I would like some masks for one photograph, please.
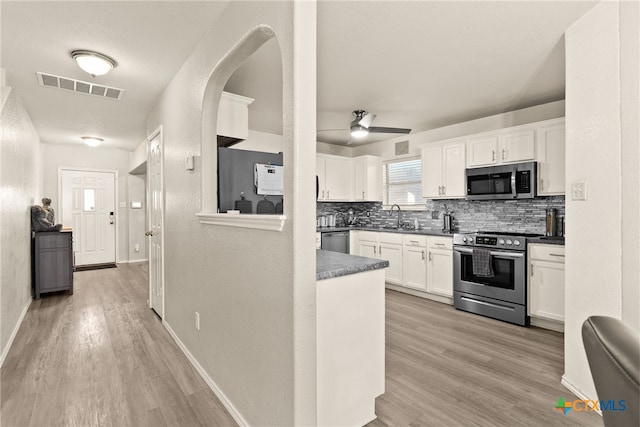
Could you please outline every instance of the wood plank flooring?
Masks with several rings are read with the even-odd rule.
[[[83,271],[74,273],[74,296],[63,293],[47,296],[32,303],[1,371],[1,426],[236,426],[234,421],[182,353],[156,316],[147,306],[148,290],[147,263],[136,264],[119,264],[117,269]]]
[[[560,396],[569,401],[577,398],[559,383],[563,372],[563,334],[536,328],[524,328],[456,310],[451,306],[387,290],[386,307],[386,393],[375,401],[378,419],[368,425],[372,427],[396,426],[603,426],[602,418],[598,414],[570,411],[566,416],[553,408]]]
[[[1,371],[0,396],[1,406],[0,423],[4,426],[232,426],[236,424],[178,348],[153,312],[147,306],[147,264],[120,264],[117,269],[76,272],[74,296],[63,293],[44,297],[32,304]],[[571,411],[565,416],[553,408],[558,398],[575,399],[560,383],[563,367],[563,335],[536,328],[523,328],[459,311],[450,306],[387,290],[386,309],[386,393],[376,400],[378,418],[369,426],[603,426],[602,419],[597,414]]]

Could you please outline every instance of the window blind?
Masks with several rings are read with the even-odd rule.
[[[392,161],[383,163],[383,202],[386,206],[395,204],[402,205],[421,205],[423,202],[421,191],[422,170],[421,159],[408,159],[397,161]]]

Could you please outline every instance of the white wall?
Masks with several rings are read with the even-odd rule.
[[[595,400],[596,395],[581,337],[581,325],[589,315],[604,315],[623,319],[637,328],[638,304],[638,249],[637,170],[640,165],[637,148],[638,104],[638,79],[637,57],[639,48],[637,34],[638,16],[636,7],[635,17],[621,25],[621,11],[619,2],[600,2],[566,31],[566,122],[567,128],[566,167],[567,195],[573,182],[587,182],[587,201],[575,201],[568,195],[566,205],[567,230],[566,253],[565,373],[562,382],[579,395]],[[624,303],[629,315],[623,315],[623,294],[635,295],[635,299]],[[635,68],[621,73],[621,60],[634,64]],[[620,96],[628,90],[635,90],[630,99]],[[635,40],[625,39],[635,33]],[[621,50],[621,37],[626,41]],[[630,229],[622,228],[623,223],[629,225]]]
[[[146,198],[146,174],[138,175],[129,174],[127,177],[127,186],[128,202],[127,206],[128,216],[128,251],[127,258],[129,262],[135,262],[147,260],[147,248],[148,240],[144,234],[147,229],[146,218],[147,207]],[[131,209],[131,201],[142,202],[142,209]],[[138,245],[138,249],[136,252],[136,245]]]
[[[327,154],[348,157],[353,157],[353,150],[351,147],[335,145],[321,142],[317,142],[316,147],[317,153]]]
[[[58,168],[63,167],[72,167],[101,170],[115,170],[119,171],[116,186],[118,190],[118,200],[116,200],[116,220],[118,237],[117,262],[128,262],[129,248],[129,242],[128,207],[119,207],[120,202],[128,203],[128,190],[129,152],[124,150],[102,147],[94,148],[79,144],[52,144],[42,143],[43,171],[43,195],[52,199],[52,206],[56,212],[56,222],[61,222],[60,209],[60,196],[58,192]]]
[[[146,139],[140,143],[133,152],[130,153],[129,158],[129,172],[132,174],[143,174],[146,172],[147,154],[147,141]]]
[[[315,170],[315,2],[231,2],[220,19],[197,47],[157,101],[147,120],[148,133],[162,125],[164,142],[165,214],[165,321],[219,389],[240,421],[253,425],[312,425],[316,424],[315,357],[315,268],[314,231],[315,205],[313,185]],[[285,214],[287,219],[282,232],[204,225],[196,217],[202,206],[202,176],[216,176],[201,169],[202,161],[196,161],[195,171],[185,171],[184,155],[215,152],[213,147],[202,147],[202,114],[207,85],[214,69],[240,40],[261,24],[268,24],[275,32],[282,56],[283,82],[283,148],[285,171]],[[194,314],[200,312],[200,331],[194,328]],[[223,81],[216,88],[222,91]]]
[[[40,204],[41,193],[40,140],[18,96],[6,86],[1,88],[3,102],[0,119],[0,195],[0,363],[4,359],[22,316],[31,301],[31,258],[30,254],[31,234],[30,207],[35,204]]]
[[[247,139],[232,146],[233,149],[247,150],[274,153],[279,153],[284,151],[284,136],[259,131],[249,130]]]
[[[558,101],[549,103],[465,122],[394,138],[376,143],[353,147],[353,156],[369,154],[380,156],[384,160],[396,159],[395,150],[395,143],[401,141],[409,141],[409,154],[396,157],[411,157],[420,156],[420,146],[425,143],[434,142],[462,136],[540,121],[561,117],[565,116],[565,101]]]

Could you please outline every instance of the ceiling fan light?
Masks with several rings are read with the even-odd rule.
[[[71,52],[71,55],[81,69],[95,77],[98,75],[103,75],[107,73],[116,66],[115,60],[105,55],[96,52],[85,50],[76,50]]]
[[[362,138],[367,136],[369,132],[367,128],[360,126],[355,126],[351,127],[351,135],[352,137],[357,139]]]
[[[84,144],[88,145],[90,147],[96,147],[100,145],[103,141],[103,138],[93,137],[84,136],[80,138],[86,143]]]

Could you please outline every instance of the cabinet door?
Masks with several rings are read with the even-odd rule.
[[[426,252],[426,248],[418,246],[404,246],[404,286],[423,290],[427,290],[427,275]]]
[[[517,162],[535,160],[535,134],[533,130],[526,130],[502,135],[500,138],[500,147],[501,151],[499,160],[502,162]]]
[[[362,241],[362,240],[358,242],[358,251],[357,255],[365,257],[378,258],[378,243],[369,241]]]
[[[453,297],[453,255],[451,250],[428,248],[427,291],[433,293],[449,297]]]
[[[363,157],[353,158],[353,169],[354,175],[353,179],[354,185],[354,200],[359,201],[366,201],[367,191],[367,159]]]
[[[382,183],[381,168],[381,159],[376,156],[366,155],[358,157],[352,159],[353,163],[353,178],[354,188],[353,199],[357,201],[382,201],[381,192]]]
[[[318,181],[318,196],[317,200],[322,201],[326,199],[326,190],[325,179],[326,175],[325,170],[326,166],[326,162],[324,157],[316,157],[316,173]]]
[[[556,125],[542,128],[538,130],[537,150],[538,170],[538,177],[537,194],[546,196],[549,195],[560,195],[565,194],[565,128],[564,123]]]
[[[403,284],[403,260],[402,245],[386,243],[381,243],[379,246],[379,258],[381,259],[388,260],[390,265],[385,271],[385,281],[392,284],[401,285]]]
[[[467,143],[467,167],[473,167],[491,165],[498,163],[498,136],[486,136],[484,137],[478,137],[470,139]]]
[[[556,321],[564,321],[564,276],[565,272],[563,263],[543,261],[541,260],[531,260],[529,275],[529,315]]]
[[[339,201],[347,201],[351,200],[352,194],[352,162],[350,158],[332,157],[326,157],[325,172],[326,200]]]
[[[322,233],[316,232],[316,249],[321,249],[321,234]]]
[[[443,192],[447,198],[461,197],[465,197],[466,193],[465,173],[466,163],[466,145],[463,143],[456,143],[452,144],[448,144],[443,147],[443,174],[444,178],[443,183],[444,190]]]
[[[432,147],[426,147],[421,150],[422,170],[422,198],[439,198],[443,196],[442,185],[443,167],[442,150],[442,146],[436,146]]]

